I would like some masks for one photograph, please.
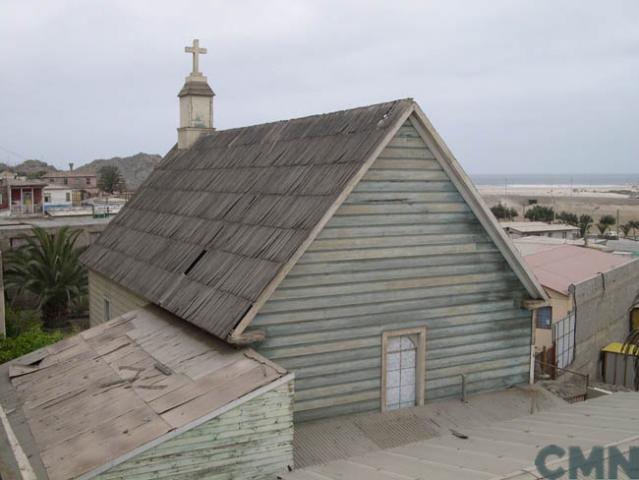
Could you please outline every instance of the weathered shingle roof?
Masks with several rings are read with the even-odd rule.
[[[89,267],[186,320],[221,338],[226,338],[237,324],[302,245],[371,155],[413,105],[413,100],[399,100],[366,107],[297,119],[216,132],[199,140],[191,149],[184,151],[172,150],[141,187],[135,196],[82,258]]]
[[[73,478],[102,467],[161,438],[190,428],[203,419],[213,418],[219,409],[283,377],[286,371],[249,349],[237,350],[211,336],[202,335],[199,330],[157,307],[150,306],[131,312],[52,345],[0,366],[0,412],[4,411],[21,450],[28,459],[27,467],[35,472],[38,478],[61,479]],[[18,479],[18,461],[6,456],[18,449],[9,445],[6,425],[0,424],[0,475]]]

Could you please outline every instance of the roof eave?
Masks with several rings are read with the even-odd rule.
[[[548,300],[548,296],[534,274],[528,267],[510,239],[490,212],[488,207],[472,182],[452,153],[419,106],[414,103],[414,118],[418,121],[413,124],[420,135],[480,222],[486,231],[526,289],[529,295],[535,299]]]
[[[352,191],[369,169],[378,156],[399,130],[404,123],[414,111],[416,104],[412,99],[406,102],[406,106],[401,114],[363,164],[359,171],[352,178],[321,219],[311,231],[306,239],[285,265],[281,269],[231,332],[227,338],[230,343],[234,343],[235,339],[241,336],[256,315],[307,249]]]

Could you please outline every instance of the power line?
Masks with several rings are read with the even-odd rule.
[[[0,144],[0,149],[10,154],[18,157],[22,159],[23,160],[27,160],[27,157],[16,152],[6,148],[1,145]]]

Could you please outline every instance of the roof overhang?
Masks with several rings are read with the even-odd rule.
[[[460,193],[506,260],[526,289],[531,298],[548,300],[548,296],[534,274],[528,267],[515,246],[494,217],[471,180],[464,171],[459,163],[419,106],[415,102],[413,118],[417,120],[414,125],[420,135]]]
[[[532,299],[541,300],[546,304],[549,298],[532,271],[528,268],[515,246],[494,217],[470,179],[416,102],[412,101],[377,147],[372,152],[359,171],[352,179],[297,251],[268,286],[227,338],[232,343],[242,334],[284,278],[290,271],[369,169],[378,156],[392,139],[407,119],[414,120],[413,125],[459,192],[517,276]]]

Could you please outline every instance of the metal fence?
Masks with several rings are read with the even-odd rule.
[[[575,356],[575,314],[571,313],[569,316],[553,324],[552,329],[553,343],[555,347],[556,364],[558,368],[562,369],[572,364]]]

